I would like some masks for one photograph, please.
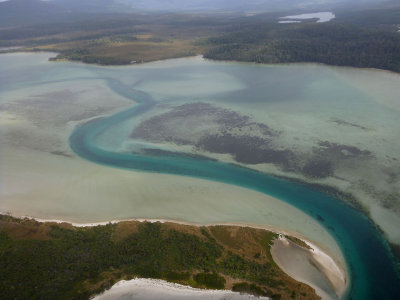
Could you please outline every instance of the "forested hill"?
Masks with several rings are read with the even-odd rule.
[[[400,72],[400,33],[393,31],[356,27],[358,26],[333,23],[277,24],[267,23],[263,24],[258,23],[245,26],[218,37],[207,40],[213,46],[203,55],[207,58],[219,60],[230,60],[266,63],[315,62],[332,65],[377,68]]]

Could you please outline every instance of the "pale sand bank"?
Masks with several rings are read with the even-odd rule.
[[[294,243],[282,236],[276,240],[271,248],[271,253],[274,260],[282,270],[292,277],[299,281],[307,284],[314,288],[319,296],[323,299],[341,299],[346,291],[347,285],[347,280],[344,270],[341,270],[334,260],[316,246],[306,241],[305,241],[312,249],[306,249]]]
[[[137,278],[129,281],[122,280],[116,284],[109,290],[100,295],[94,297],[93,300],[116,300],[114,299],[123,300],[151,300],[155,299],[166,300],[184,299],[225,300],[268,299],[267,297],[257,297],[250,295],[237,293],[227,290],[210,290],[198,289],[173,283],[171,283],[161,280]]]
[[[284,202],[260,193],[227,184],[185,177],[161,174],[144,173],[106,167],[88,162],[79,158],[52,154],[39,151],[2,147],[3,153],[7,160],[2,161],[0,199],[0,211],[8,212],[16,216],[31,216],[46,220],[63,220],[74,223],[91,223],[107,222],[111,220],[144,219],[161,219],[202,224],[229,223],[250,224],[285,233],[312,241],[336,258],[338,262],[345,266],[341,252],[334,240],[320,224],[304,213]]]

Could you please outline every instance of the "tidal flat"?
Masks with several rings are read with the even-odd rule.
[[[0,75],[5,83],[0,92],[1,128],[1,196],[0,210],[19,216],[27,215],[47,219],[58,219],[81,223],[137,218],[168,219],[204,224],[217,223],[239,223],[278,229],[310,240],[326,251],[345,269],[346,263],[336,241],[321,221],[282,201],[258,192],[227,184],[184,176],[139,172],[95,164],[79,157],[71,150],[68,139],[74,129],[89,121],[94,121],[125,110],[135,104],[135,97],[129,93],[138,90],[152,96],[152,108],[135,118],[129,118],[102,131],[93,141],[99,149],[115,151],[120,154],[167,152],[174,154],[184,153],[240,165],[272,174],[335,187],[344,192],[351,192],[393,243],[398,243],[399,207],[399,166],[397,130],[398,111],[390,108],[399,104],[391,97],[375,99],[371,89],[372,81],[364,90],[361,75],[356,83],[347,79],[356,70],[307,64],[261,66],[253,64],[221,63],[206,61],[199,57],[157,62],[139,66],[121,67],[101,67],[62,62],[52,63],[46,61],[52,54],[8,54],[0,57],[7,73]],[[376,84],[386,76],[391,80],[394,94],[400,80],[399,75],[378,71],[361,71],[377,77]],[[153,136],[163,129],[163,136]],[[147,128],[150,123],[158,128]],[[259,156],[264,160],[252,161]]]
[[[357,208],[362,210],[378,224],[392,242],[400,244],[400,233],[396,229],[400,224],[400,165],[398,133],[400,129],[398,91],[400,76],[394,73],[376,70],[362,70],[353,68],[333,67],[311,64],[267,65],[221,63],[219,70],[228,70],[233,78],[229,81],[225,75],[210,74],[204,82],[197,79],[203,75],[196,75],[189,84],[190,76],[185,77],[183,82],[169,80],[150,84],[144,82],[139,85],[144,91],[151,91],[156,99],[167,99],[158,104],[138,125],[132,128],[131,138],[153,144],[145,145],[144,149],[154,148],[166,151],[181,151],[238,164],[272,174],[291,178],[336,189],[353,197],[347,197]],[[234,89],[230,92],[214,92],[212,97],[202,96],[208,89],[213,90],[215,81],[223,88],[230,81]],[[130,143],[128,138],[123,145],[128,152],[131,147],[139,147],[136,142]],[[192,101],[182,95],[188,89],[193,91]],[[170,100],[173,93],[177,93],[176,98]],[[235,73],[238,68],[243,72]]]
[[[99,77],[97,71],[101,68],[70,63],[46,63],[45,60],[52,54],[40,54],[47,71],[53,69],[56,73],[52,78],[56,78],[63,72],[59,68],[65,65],[71,70],[78,69],[78,80],[66,78],[66,82],[39,78],[36,88],[31,86],[8,90],[2,93],[2,146],[2,198],[0,210],[22,216],[27,215],[45,219],[60,219],[77,223],[98,222],[119,219],[142,218],[161,218],[195,222],[200,224],[229,222],[264,224],[305,235],[315,235],[311,240],[316,241],[321,237],[321,244],[338,254],[337,246],[322,227],[307,215],[283,202],[256,192],[225,184],[163,174],[150,174],[111,168],[88,162],[75,155],[68,145],[68,138],[74,126],[100,116],[99,107],[110,114],[125,109],[133,104],[130,100],[113,93]],[[99,137],[99,143],[104,147],[116,147],[122,151],[131,140],[123,138],[130,133],[131,122],[126,123]],[[17,60],[25,56],[32,59],[32,64],[38,58],[37,54],[14,54],[10,55]],[[222,84],[209,90],[215,94],[228,90]],[[158,64],[148,64],[150,70]],[[116,68],[123,72],[130,68]],[[198,60],[188,59],[198,65]],[[158,62],[164,70],[164,62]],[[264,223],[265,218],[271,219]]]

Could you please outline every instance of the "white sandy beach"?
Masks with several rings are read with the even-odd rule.
[[[111,289],[101,294],[94,297],[93,300],[151,300],[155,299],[166,300],[185,300],[189,299],[220,300],[236,300],[259,299],[270,299],[266,297],[257,297],[250,295],[237,293],[227,290],[211,290],[197,289],[182,285],[168,282],[161,280],[136,278],[128,281],[123,280],[114,285]]]

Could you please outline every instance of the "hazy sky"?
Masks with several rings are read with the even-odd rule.
[[[41,0],[61,7],[76,11],[100,11],[104,12],[111,11],[119,11],[126,12],[126,9],[152,11],[210,11],[275,11],[291,9],[302,10],[310,10],[317,11],[322,9],[327,10],[332,9],[338,6],[367,5],[386,1],[390,0],[95,0]],[[14,0],[0,0],[0,2],[12,1]],[[24,1],[29,2],[29,0]]]

